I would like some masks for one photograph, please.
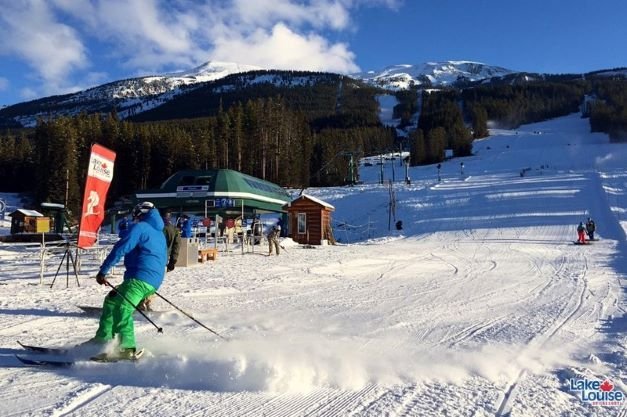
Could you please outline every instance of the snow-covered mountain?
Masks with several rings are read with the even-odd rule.
[[[73,116],[82,113],[99,113],[106,114],[115,108],[120,118],[132,117],[170,102],[175,98],[179,98],[211,83],[219,82],[229,76],[258,71],[232,83],[215,90],[217,92],[227,90],[232,91],[263,83],[273,83],[282,88],[317,82],[324,73],[295,72],[266,69],[256,66],[222,62],[208,62],[188,71],[120,80],[75,93],[57,96],[53,96],[0,108],[0,127],[33,127],[39,117]],[[517,78],[524,82],[537,78],[541,78],[545,75],[519,72],[496,66],[470,61],[444,61],[410,65],[393,65],[378,71],[371,71],[347,75],[353,79],[392,91],[406,89],[416,85],[422,88],[435,88],[445,86],[466,86],[473,82],[496,83],[514,83]],[[609,75],[617,77],[617,71],[613,70]]]
[[[165,93],[176,89],[181,86],[186,86],[220,79],[232,74],[262,69],[261,67],[221,62],[208,62],[188,71],[167,74],[141,77],[117,81],[72,94],[72,100],[77,101],[97,99],[125,99],[142,97]]]
[[[389,66],[380,71],[369,71],[351,75],[366,82],[383,88],[395,90],[407,89],[413,86],[433,87],[454,85],[457,83],[478,81],[515,74],[517,72],[505,68],[469,61],[445,61],[441,62],[429,62],[415,65],[405,64]]]
[[[256,66],[222,62],[208,62],[188,71],[134,78],[116,81],[71,94],[48,97],[7,107],[0,110],[0,118],[11,119],[25,127],[34,126],[38,117],[57,116],[63,115],[68,116],[76,115],[82,112],[92,113],[96,112],[109,112],[114,106],[122,118],[156,107],[182,93],[191,89],[196,85],[217,80],[233,74],[264,69]]]

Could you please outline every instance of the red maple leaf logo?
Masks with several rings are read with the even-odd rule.
[[[101,167],[104,169],[108,168],[107,167],[107,164],[106,163],[102,163]]]
[[[608,392],[613,390],[614,386],[607,378],[600,386],[600,389],[603,391]]]

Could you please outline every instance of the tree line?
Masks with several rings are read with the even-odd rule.
[[[596,82],[592,90],[594,95],[590,111],[590,119],[591,131],[596,132],[603,132],[608,134],[612,142],[627,142],[627,82],[623,79],[612,79],[601,82]]]
[[[34,191],[34,199],[37,204],[45,201],[63,203],[67,200],[68,208],[76,214],[81,202],[91,145],[97,143],[116,151],[115,171],[108,196],[111,202],[125,196],[132,196],[139,190],[158,187],[170,176],[181,169],[232,169],[276,183],[282,186],[298,188],[342,184],[349,181],[349,154],[363,155],[391,147],[394,140],[394,131],[379,125],[321,126],[314,130],[303,114],[289,109],[281,96],[236,104],[212,117],[140,123],[119,120],[114,112],[105,117],[95,114],[84,114],[74,117],[62,117],[51,120],[40,120],[34,129],[8,132],[0,137],[0,189],[13,192]]]

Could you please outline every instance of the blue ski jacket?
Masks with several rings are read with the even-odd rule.
[[[181,225],[181,237],[185,238],[189,238],[192,237],[192,224],[190,219],[184,219]]]
[[[128,230],[133,224],[129,219],[125,217],[125,218],[121,219],[119,223],[118,224],[118,236],[121,238],[128,234]]]
[[[157,290],[160,286],[164,278],[166,265],[168,261],[166,241],[163,231],[164,224],[157,209],[152,209],[148,213],[141,215],[140,221],[129,228],[128,234],[115,243],[111,251],[100,267],[100,272],[105,275],[118,263],[124,255],[124,264],[126,269],[124,275],[125,280],[133,278],[146,282]]]

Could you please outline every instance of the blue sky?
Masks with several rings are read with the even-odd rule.
[[[0,20],[0,105],[11,104],[44,96],[73,92],[118,79],[188,69],[211,60],[255,65],[267,68],[286,68],[347,73],[378,69],[397,64],[417,64],[430,61],[470,60],[522,71],[553,73],[584,72],[627,65],[627,2],[620,0],[531,0],[527,1],[489,0],[101,0],[1,0]]]

